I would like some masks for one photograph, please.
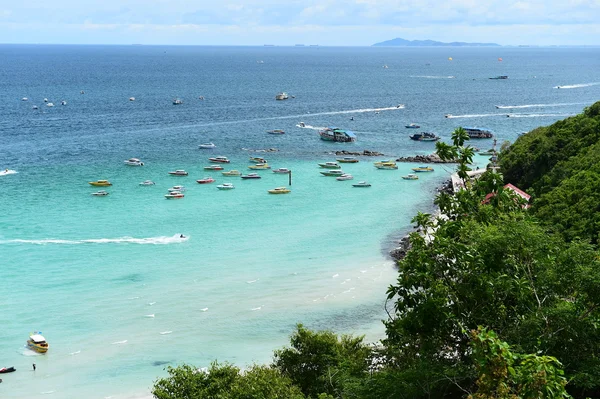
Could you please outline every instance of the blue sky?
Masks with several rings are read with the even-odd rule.
[[[278,0],[68,0],[29,0],[20,2],[0,0],[0,43],[170,44],[193,45],[292,45],[297,43],[328,45],[367,45],[397,37],[408,39],[430,39],[444,41],[494,42],[507,45],[529,44],[600,45],[600,0],[322,0],[316,1]]]

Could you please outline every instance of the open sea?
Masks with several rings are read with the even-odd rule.
[[[581,112],[584,107],[600,99],[600,48],[366,48],[278,47],[71,46],[0,45],[0,251],[0,367],[16,366],[18,372],[1,375],[0,398],[115,398],[148,397],[154,380],[165,375],[164,367],[186,363],[205,368],[215,359],[241,365],[270,362],[273,350],[286,344],[296,323],[340,333],[365,334],[371,342],[383,337],[385,291],[398,275],[387,252],[410,227],[410,220],[418,211],[431,212],[436,188],[449,177],[452,166],[434,165],[435,172],[421,175],[418,181],[401,180],[415,164],[400,164],[397,171],[375,169],[373,161],[432,152],[435,144],[412,141],[407,137],[416,131],[431,131],[448,140],[456,126],[489,127],[501,143],[532,129]],[[224,168],[249,172],[249,156],[264,156],[273,168],[286,167],[293,171],[291,187],[287,176],[259,170],[262,179],[248,181],[203,170],[211,156],[224,155],[233,161]],[[316,163],[335,160],[332,150],[379,151],[386,157],[360,157],[360,163],[343,165],[343,170],[354,175],[352,182],[321,176]],[[359,137],[355,143],[339,144],[319,140],[318,128],[334,125],[351,130]],[[38,355],[23,346],[32,331],[41,331],[51,345],[48,354]],[[107,197],[93,197],[89,180],[110,179]],[[172,185],[186,185],[185,198],[168,201],[163,196]],[[269,195],[266,190],[285,185],[293,191],[287,195]],[[138,157],[146,164],[141,167],[124,166],[124,159]],[[218,191],[216,184],[233,182],[235,190]],[[169,176],[169,170],[187,169],[188,177]],[[199,185],[194,180],[214,176],[216,183]],[[481,149],[491,148],[491,139],[473,142]],[[369,180],[371,188],[353,188],[352,183]],[[197,145],[212,141],[217,148],[202,151]],[[280,90],[295,98],[274,101]],[[285,129],[285,135],[266,134],[270,129]],[[139,186],[146,178],[156,182],[156,186]],[[409,122],[421,125],[419,130],[404,128]],[[182,98],[184,104],[172,105],[173,98]],[[509,79],[489,80],[507,74]]]

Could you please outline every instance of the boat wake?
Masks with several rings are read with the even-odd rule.
[[[555,107],[563,106],[578,105],[584,105],[589,103],[585,103],[581,102],[579,103],[564,103],[542,104],[536,104],[514,105],[496,105],[497,110],[498,109],[520,109],[532,108]]]
[[[15,170],[6,169],[1,171],[0,172],[0,176],[9,175],[19,173]]]
[[[326,128],[324,127],[317,127],[310,125],[305,125],[307,124],[301,125],[302,124],[297,124],[296,127],[300,128],[316,130],[323,130]]]
[[[454,76],[440,76],[422,75],[413,75],[408,77],[415,78],[436,79],[453,79],[456,77]]]
[[[529,118],[548,117],[568,117],[578,115],[576,114],[558,114],[549,113],[545,114],[509,114],[506,116],[513,118]]]
[[[41,245],[52,244],[64,244],[68,245],[85,244],[93,243],[98,244],[107,244],[111,243],[120,244],[124,243],[139,244],[145,244],[162,245],[180,243],[188,240],[189,236],[182,237],[178,234],[171,236],[164,236],[144,238],[123,237],[117,238],[105,238],[97,239],[75,240],[48,239],[34,240],[19,239],[5,240],[0,240],[0,244],[11,244],[20,243]]]
[[[577,84],[569,85],[564,85],[556,86],[553,88],[558,89],[570,89],[588,87],[598,85],[600,85],[600,82],[596,82],[592,83]]]
[[[117,345],[124,344],[128,342],[128,340],[124,340],[120,341],[117,341],[112,343],[113,345]]]
[[[502,116],[506,117],[506,114],[501,114],[496,113],[492,114],[475,114],[455,115],[451,115],[449,114],[445,116],[445,117],[449,119],[464,118],[470,118],[491,117],[502,117]]]

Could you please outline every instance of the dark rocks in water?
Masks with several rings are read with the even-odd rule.
[[[449,194],[454,194],[454,190],[452,182],[452,180],[447,180],[437,189],[438,193],[442,193],[443,192]]]
[[[384,154],[376,151],[365,150],[362,152],[357,152],[342,150],[338,151],[335,151],[335,155],[342,156],[384,156]]]
[[[156,361],[152,362],[152,365],[155,366],[160,366],[165,365],[171,363],[171,361],[166,361],[158,360],[160,361]]]
[[[441,159],[438,155],[434,153],[435,154],[423,155],[417,155],[413,157],[401,157],[395,160],[397,162],[401,162],[422,163],[456,163],[456,160],[449,161],[445,161]]]
[[[411,247],[410,240],[410,236],[406,234],[399,242],[399,246],[391,251],[390,250],[390,255],[393,259],[397,261],[402,260],[410,249]]]

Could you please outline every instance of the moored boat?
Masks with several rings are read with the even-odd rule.
[[[488,79],[497,80],[501,80],[508,79],[508,76],[506,75],[499,75],[501,76],[491,77]]]
[[[490,130],[481,128],[467,127],[463,127],[463,128],[467,133],[471,139],[481,139],[492,138],[493,134]]]
[[[174,104],[172,105],[178,105],[183,104],[183,100],[179,99],[180,98],[175,98],[172,103]]]
[[[163,196],[167,199],[177,199],[184,198],[184,194],[183,193],[179,191],[173,190],[174,191],[170,191],[166,194]]]
[[[216,145],[215,144],[211,142],[212,143],[204,143],[199,145],[199,148],[202,149],[211,149],[216,147]]]
[[[4,368],[0,368],[0,373],[10,373],[15,371],[17,370],[13,367],[2,367]]]
[[[144,164],[140,159],[136,158],[131,158],[129,159],[124,161],[125,165],[134,166],[144,166]]]
[[[350,174],[343,174],[338,177],[336,177],[336,180],[340,181],[351,180],[353,179],[353,176]]]
[[[230,161],[227,157],[223,156],[216,156],[218,157],[213,157],[209,158],[209,161],[219,163],[230,163]]]
[[[112,182],[111,184],[108,180],[96,180],[98,181],[88,182],[88,183],[93,186],[104,187],[108,186],[112,186]]]
[[[394,161],[387,160],[383,160],[385,161],[379,161],[374,163],[374,166],[378,169],[388,169],[386,170],[399,169]]]
[[[285,92],[281,92],[277,94],[276,93],[275,99],[278,100],[287,100],[289,97],[287,93]]]
[[[196,180],[197,183],[200,184],[208,184],[216,181],[211,177],[204,177],[204,178]]]
[[[328,127],[318,132],[320,137],[323,141],[344,142],[356,142],[356,136],[353,132],[335,127]]]
[[[419,132],[408,137],[411,139],[417,141],[436,141],[440,139],[441,138],[434,133],[428,132]]]
[[[209,165],[211,166],[206,166],[202,169],[207,170],[223,170],[224,168],[222,166],[218,165]]]
[[[150,180],[146,180],[144,181],[139,183],[140,186],[148,186],[155,185],[156,183]]]
[[[273,194],[287,194],[291,192],[287,187],[278,187],[270,190],[268,190],[268,193]]]
[[[331,169],[339,169],[342,167],[336,162],[327,162],[323,163],[319,163],[318,165],[322,168]]]
[[[174,191],[178,191],[182,192],[186,191],[186,187],[185,187],[181,185],[176,185],[168,189],[169,192]]]
[[[434,170],[434,169],[428,166],[422,166],[413,168],[411,169],[415,172],[433,172]]]
[[[259,163],[259,164],[248,166],[249,169],[256,170],[261,170],[270,169],[271,167],[266,163]]]
[[[323,171],[318,172],[325,176],[340,176],[346,174],[340,169],[335,169],[331,170]]]
[[[188,176],[188,172],[187,172],[184,170],[175,170],[177,171],[173,171],[167,172],[171,175],[176,176]]]
[[[354,187],[371,187],[371,184],[365,181],[360,181],[357,183],[351,185]]]
[[[292,171],[286,168],[276,168],[278,169],[273,169],[272,172],[278,174],[288,174]]]
[[[267,162],[267,160],[262,157],[250,157],[249,160],[249,162],[257,164],[259,163],[264,164],[268,163]]]
[[[235,188],[233,184],[231,183],[224,183],[216,187],[220,190],[230,190]]]
[[[420,128],[420,125],[419,125],[415,123],[411,123],[407,125],[405,125],[405,128]]]
[[[272,130],[268,130],[267,133],[269,134],[276,135],[280,135],[285,134],[285,131],[281,129],[274,129]]]
[[[336,159],[337,162],[342,163],[358,163],[359,161],[357,158],[353,157],[342,157],[344,158],[340,158]]]
[[[45,353],[49,350],[49,345],[45,338],[41,335],[40,331],[36,333],[32,333],[27,341],[27,346],[29,349],[39,353]]]
[[[405,176],[402,176],[402,179],[409,180],[418,180],[418,176],[415,174],[409,174]]]
[[[90,195],[97,196],[108,196],[109,194],[110,193],[104,190],[100,190],[100,191],[95,192]]]
[[[240,176],[241,174],[241,172],[237,170],[232,170],[228,171],[222,172],[222,175],[227,176]]]
[[[242,175],[241,174],[241,178],[244,179],[259,179],[262,177],[256,173],[248,173],[250,174]]]

